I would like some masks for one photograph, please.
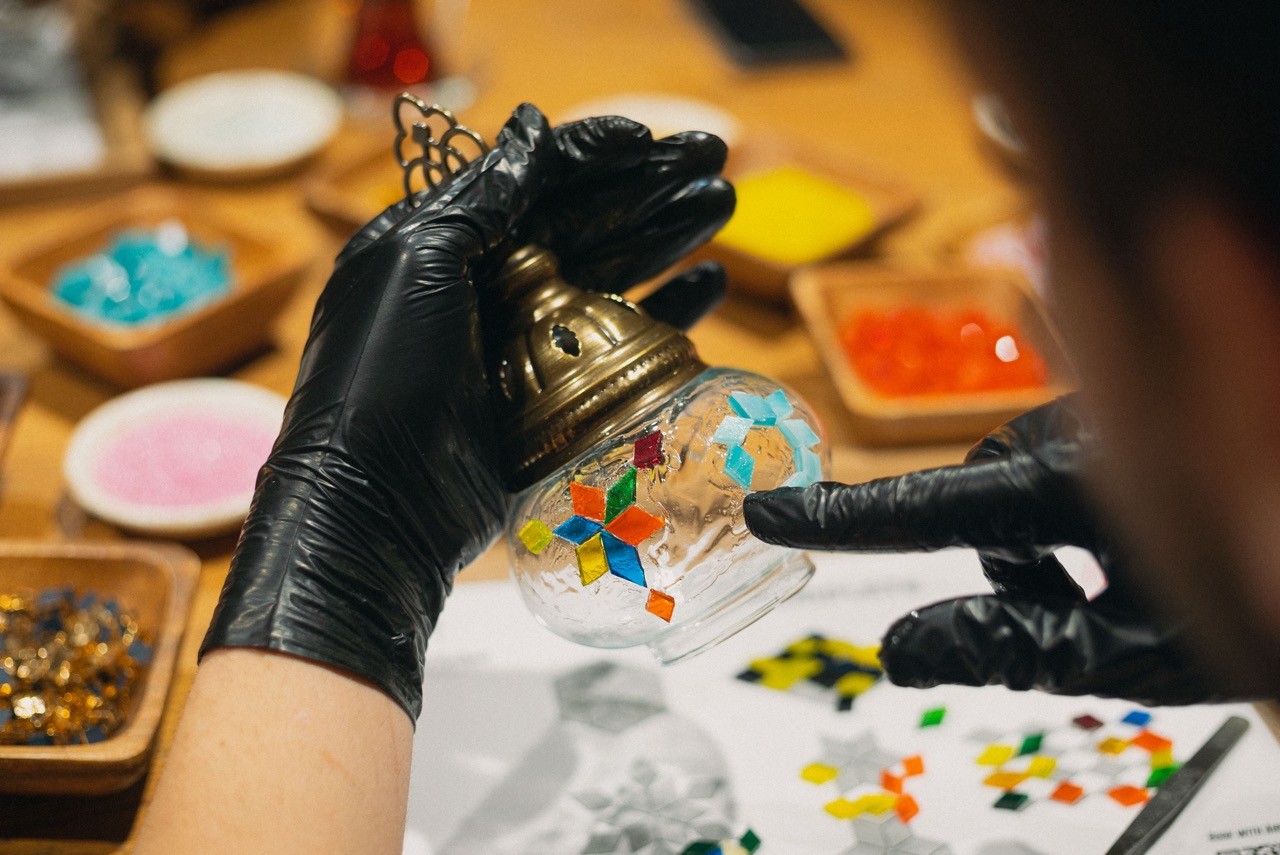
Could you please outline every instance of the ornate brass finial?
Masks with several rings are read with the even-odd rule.
[[[468,167],[472,162],[488,153],[490,147],[478,132],[458,123],[451,111],[438,105],[428,103],[406,92],[397,96],[393,104],[393,119],[397,132],[393,146],[396,159],[403,172],[403,185],[406,197],[415,205],[415,193],[424,189],[435,190]],[[417,146],[421,153],[414,157],[415,152],[405,152],[408,146]],[[416,186],[415,174],[421,175],[421,186]],[[406,112],[410,118],[406,124]]]

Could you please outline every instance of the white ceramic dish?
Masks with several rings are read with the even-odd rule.
[[[273,392],[238,381],[204,378],[155,384],[120,396],[95,409],[75,428],[64,461],[64,475],[72,498],[91,514],[130,531],[175,538],[197,538],[234,531],[244,520],[252,499],[254,479],[282,422],[285,400]],[[118,480],[122,466],[137,458],[137,445],[147,434],[148,426],[168,423],[170,436],[177,432],[172,425],[182,424],[181,435],[167,448],[146,447],[143,457],[163,471],[126,484]],[[180,456],[189,452],[205,456],[204,471],[220,466],[234,466],[218,484],[200,480],[200,467],[171,464],[175,450]],[[253,436],[250,447],[261,452],[256,456],[222,448],[216,440],[228,423]],[[160,496],[151,488],[160,483],[170,496]],[[210,426],[208,435],[200,435],[202,421]],[[157,429],[150,439],[165,432]]]
[[[218,178],[256,177],[289,168],[319,151],[335,135],[343,116],[342,100],[328,85],[304,75],[276,71],[256,70],[212,74],[181,83],[160,94],[145,110],[144,129],[156,157],[182,170]]]

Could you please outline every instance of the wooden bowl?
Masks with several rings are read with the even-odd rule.
[[[107,740],[94,744],[62,746],[0,746],[0,792],[15,794],[99,795],[123,790],[143,776],[165,703],[200,566],[198,556],[178,545],[137,542],[47,543],[0,541],[0,592],[70,586],[80,592],[89,591],[115,598],[134,612],[141,627],[153,633],[154,657],[124,725]]]
[[[858,438],[870,444],[958,441],[975,441],[1010,418],[1069,391],[1074,377],[1045,308],[1023,279],[1011,270],[908,271],[888,269],[867,264],[845,263],[799,270],[792,280],[792,296],[851,417]],[[993,317],[1013,323],[1041,354],[1049,370],[1049,384],[1036,389],[895,398],[881,397],[866,386],[849,363],[840,342],[839,327],[846,318],[863,309],[887,309],[905,303],[947,309],[975,306]]]
[[[698,255],[718,261],[726,268],[730,289],[776,303],[787,302],[789,277],[798,269],[844,257],[857,252],[886,231],[909,217],[921,201],[918,192],[905,180],[842,155],[807,145],[785,141],[766,143],[749,137],[731,156],[726,169],[726,176],[731,182],[750,174],[787,166],[796,166],[864,198],[871,208],[873,219],[872,227],[837,250],[801,265],[784,263],[761,257],[724,244],[714,239]]]
[[[212,373],[235,362],[269,342],[272,320],[287,301],[307,264],[305,254],[295,245],[224,222],[178,191],[161,188],[144,188],[88,211],[76,226],[52,237],[42,246],[11,259],[0,273],[0,295],[23,323],[45,338],[56,351],[91,371],[126,387]],[[56,274],[64,266],[104,249],[116,232],[129,228],[152,227],[174,218],[180,220],[194,239],[209,247],[224,246],[230,250],[234,280],[229,294],[197,309],[155,324],[130,327],[96,322],[57,300],[49,290]]]
[[[359,151],[346,153],[321,166],[307,186],[306,199],[310,209],[329,225],[345,233],[353,233],[379,214],[387,207],[403,198],[402,172],[394,158],[388,133],[385,144],[362,146]]]

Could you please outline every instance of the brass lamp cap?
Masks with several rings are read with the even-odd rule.
[[[681,331],[647,316],[640,308],[615,295],[583,291],[560,278],[553,254],[531,245],[513,253],[500,273],[503,294],[496,331],[502,344],[491,350],[489,376],[498,401],[503,470],[511,490],[524,490],[584,452],[613,431],[623,428],[704,370],[691,341]]]

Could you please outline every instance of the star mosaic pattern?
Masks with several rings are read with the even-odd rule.
[[[1088,798],[1108,799],[1127,808],[1145,804],[1179,767],[1174,758],[1172,741],[1151,728],[1152,714],[1136,708],[1112,725],[1091,714],[1082,714],[1056,730],[1034,726],[1003,734],[984,731],[969,735],[970,741],[982,744],[974,762],[984,769],[983,785],[1002,792],[993,803],[993,808],[1019,812],[1040,801],[1074,806]]]
[[[737,679],[779,691],[813,695],[823,699],[834,697],[836,709],[843,712],[852,710],[855,699],[878,683],[884,675],[878,657],[878,645],[863,646],[814,634],[788,645],[778,656],[753,660],[747,669],[737,675]]]
[[[813,449],[819,442],[819,437],[803,418],[792,418],[795,409],[783,390],[779,389],[766,397],[737,390],[728,396],[732,414],[724,417],[711,439],[712,443],[727,446],[724,472],[745,490],[750,490],[756,461],[744,444],[751,429],[777,428],[792,450],[794,463],[794,472],[782,486],[808,486],[821,478],[821,460]]]
[[[818,786],[833,785],[839,796],[823,805],[826,813],[839,820],[850,821],[856,843],[841,855],[950,855],[951,850],[945,844],[917,837],[909,826],[920,810],[919,804],[907,790],[911,780],[925,774],[925,761],[920,755],[901,757],[884,750],[869,732],[850,738],[824,737],[821,758],[802,769],[800,775],[803,780]]]
[[[676,768],[640,759],[631,764],[616,787],[576,793],[575,798],[595,816],[590,838],[579,855],[682,855],[690,845],[707,840],[720,840],[732,834],[727,814],[726,781],[717,777],[692,775]]]
[[[540,520],[530,520],[517,535],[532,554],[540,554],[555,537],[575,546],[581,584],[584,588],[597,582],[608,573],[642,587],[649,587],[637,547],[664,527],[666,520],[643,509],[635,502],[638,470],[653,468],[665,462],[661,431],[654,431],[639,438],[634,445],[633,463],[620,477],[605,489],[574,481],[568,485],[574,514],[553,530]],[[645,610],[669,623],[674,615],[675,601],[673,596],[651,588]]]

